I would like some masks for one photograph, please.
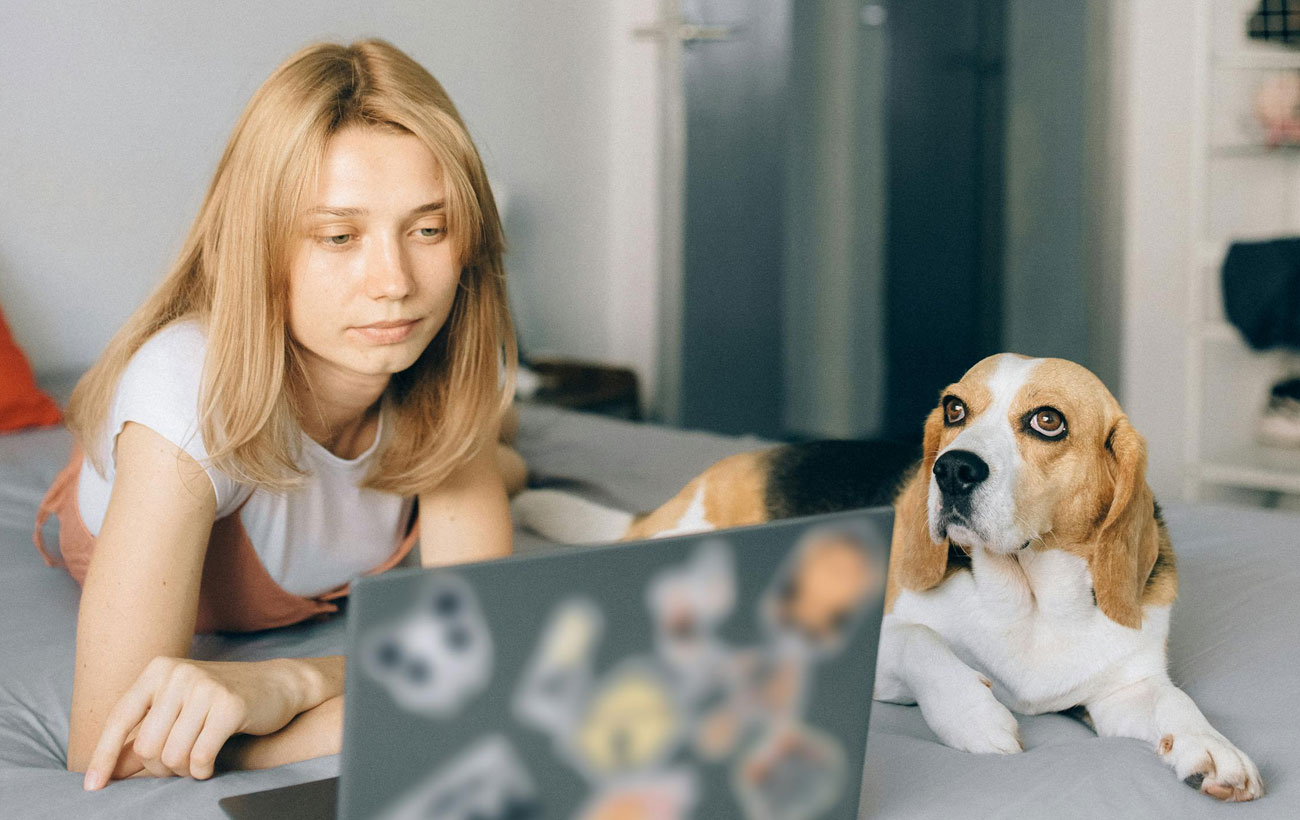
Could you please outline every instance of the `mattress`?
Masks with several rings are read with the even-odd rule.
[[[1171,672],[1215,726],[1257,761],[1267,785],[1267,795],[1253,804],[1223,806],[1182,784],[1144,743],[1101,738],[1071,717],[1052,715],[1020,718],[1026,752],[1010,756],[982,756],[953,751],[937,742],[916,708],[875,703],[870,726],[861,817],[890,818],[1299,817],[1300,693],[1300,515],[1200,505],[1165,504],[1165,510],[1178,558],[1182,586],[1170,637]],[[223,796],[337,775],[337,755],[261,771],[223,773],[208,781],[137,779],[114,783],[99,793],[83,793],[80,776],[64,770],[72,676],[78,588],[64,572],[46,567],[31,545],[31,522],[43,491],[67,458],[70,435],[59,428],[0,435],[0,818],[224,817],[216,802]],[[634,423],[527,405],[521,411],[520,449],[538,479],[628,509],[652,509],[712,462],[730,454],[758,447],[764,442]],[[344,621],[339,620],[243,636],[198,636],[191,652],[197,658],[226,660],[341,654],[345,644]],[[516,548],[525,552],[559,547],[519,532]],[[45,380],[55,396],[66,397],[72,382],[67,376]],[[51,521],[47,541],[57,536]]]

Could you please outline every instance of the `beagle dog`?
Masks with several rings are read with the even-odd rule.
[[[637,517],[548,490],[525,491],[513,505],[519,522],[560,540],[641,539],[761,523],[777,518],[883,504],[896,509],[874,698],[918,707],[932,730],[947,746],[971,752],[1012,753],[1022,751],[1015,715],[1075,710],[1102,736],[1131,737],[1147,743],[1188,783],[1221,801],[1247,801],[1264,794],[1257,766],[1210,724],[1190,698],[1170,681],[1165,650],[1178,579],[1170,540],[1145,476],[1146,444],[1099,378],[1073,362],[1005,354],[986,358],[947,389],[925,422],[922,452],[870,442],[821,442],[735,455],[709,468],[658,510]]]

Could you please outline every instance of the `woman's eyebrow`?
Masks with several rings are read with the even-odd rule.
[[[348,217],[362,215],[368,212],[364,209],[351,207],[320,206],[309,209],[304,212],[305,216],[324,215],[342,217]]]
[[[303,212],[307,216],[324,215],[344,218],[369,214],[368,210],[363,208],[350,207],[318,206]],[[415,215],[442,211],[445,207],[445,201],[439,200],[421,205],[411,210],[410,214]]]

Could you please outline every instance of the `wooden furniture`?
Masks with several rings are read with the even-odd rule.
[[[637,421],[642,419],[637,378],[634,372],[628,368],[563,359],[535,359],[529,359],[528,366],[540,379],[539,389],[527,400],[575,410],[597,413]]]

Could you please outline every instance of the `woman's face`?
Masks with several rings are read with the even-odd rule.
[[[289,274],[289,325],[292,336],[302,348],[314,383],[318,376],[336,387],[346,384],[373,386],[413,364],[438,332],[450,313],[462,269],[446,230],[445,193],[440,166],[415,136],[372,128],[348,127],[334,134],[327,146],[315,191],[309,191],[292,241]]]

